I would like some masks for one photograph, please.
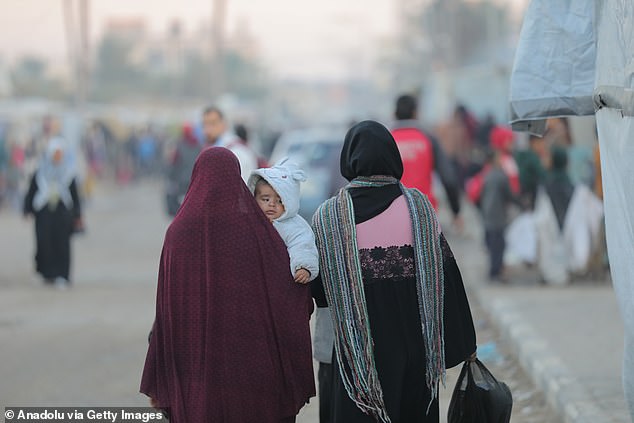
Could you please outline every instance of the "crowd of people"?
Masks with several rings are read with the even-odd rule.
[[[58,117],[48,115],[41,118],[35,119],[32,125],[25,127],[18,122],[0,121],[0,209],[19,210],[24,196],[29,186],[30,177],[38,166],[47,149],[50,140],[58,137],[64,145],[69,166],[72,166],[77,177],[78,190],[81,197],[89,199],[92,194],[97,181],[106,179],[124,185],[148,176],[161,175],[165,167],[164,157],[169,147],[169,138],[167,128],[152,124],[127,126],[108,124],[98,119],[87,123],[86,128],[74,140],[64,135],[64,129]]]
[[[542,137],[531,135],[526,148],[519,148],[515,135],[510,129],[496,126],[490,130],[485,164],[465,185],[467,198],[479,208],[482,218],[485,240],[490,259],[489,276],[493,281],[508,281],[504,263],[512,265],[521,264],[536,266],[539,272],[540,281],[549,284],[564,284],[576,278],[587,276],[603,279],[606,275],[608,266],[602,220],[601,184],[598,145],[593,148],[574,146],[566,118],[549,120],[547,133]]]
[[[437,139],[418,125],[416,98],[404,95],[397,100],[394,124],[389,128],[373,120],[354,124],[346,135],[340,157],[340,173],[349,182],[316,210],[311,227],[298,215],[300,184],[307,176],[294,164],[284,160],[269,167],[260,167],[248,145],[228,132],[222,113],[213,107],[204,111],[206,146],[194,161],[191,182],[167,232],[159,272],[156,314],[140,389],[151,398],[152,405],[165,411],[173,421],[207,421],[211,420],[291,422],[315,392],[311,363],[306,361],[307,327],[313,308],[310,293],[318,307],[313,354],[319,365],[320,422],[439,421],[438,386],[446,369],[476,357],[475,331],[460,271],[436,217],[437,204],[432,182],[434,172],[441,178],[457,226],[462,226],[460,197],[463,186],[454,158],[448,157]],[[259,288],[245,295],[227,294],[246,282]],[[268,254],[284,245],[287,250],[282,265]],[[220,335],[225,342],[219,344],[211,333]],[[276,387],[276,394],[270,398],[271,387]],[[271,277],[283,283],[274,286]],[[195,261],[192,257],[214,257]],[[245,401],[254,407],[240,407]],[[282,295],[288,302],[277,303]],[[215,401],[195,400],[214,397]]]
[[[600,172],[595,170],[593,157],[574,147],[566,119],[552,119],[545,137],[531,137],[522,149],[515,133],[489,116],[480,122],[463,106],[457,106],[450,123],[430,131],[420,125],[416,96],[404,95],[397,98],[391,125],[368,120],[353,124],[346,134],[339,160],[339,171],[345,182],[315,212],[311,224],[298,215],[301,183],[311,176],[287,159],[270,165],[249,143],[249,132],[244,125],[231,126],[221,109],[212,106],[202,111],[200,131],[193,122],[182,124],[171,142],[152,126],[132,131],[122,142],[100,121],[89,126],[76,149],[66,144],[54,120],[46,120],[40,137],[23,146],[9,142],[0,129],[0,189],[4,202],[20,201],[24,215],[33,217],[36,235],[35,267],[45,283],[64,288],[71,286],[70,241],[73,234],[83,230],[83,202],[90,197],[95,179],[110,177],[119,184],[158,174],[165,176],[165,210],[173,218],[165,237],[158,273],[156,313],[140,388],[174,422],[238,421],[243,422],[293,422],[300,409],[319,392],[321,422],[439,422],[438,388],[446,369],[476,358],[475,331],[461,273],[436,215],[441,204],[434,179],[439,178],[456,228],[463,229],[464,200],[471,201],[480,212],[491,280],[506,281],[505,266],[515,260],[537,266],[545,283],[561,284],[590,268],[597,255],[599,266],[606,266],[601,238]],[[312,357],[319,362],[317,391],[314,384]],[[308,323],[314,311],[317,320],[312,341]],[[16,170],[25,181],[23,190],[13,181]]]

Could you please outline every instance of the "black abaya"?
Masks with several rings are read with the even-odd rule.
[[[33,199],[38,189],[35,175],[31,180],[30,186],[24,201],[24,215],[33,214],[35,221],[36,249],[35,259],[37,272],[48,282],[52,282],[56,278],[60,277],[70,281],[70,240],[76,220],[80,218],[80,204],[75,179],[71,183],[69,188],[73,202],[73,207],[69,210],[62,201],[58,201],[56,207],[52,208],[47,205],[40,210],[34,210],[33,205]]]
[[[436,398],[427,412],[431,397],[425,378],[425,348],[423,342],[417,298],[415,279],[411,278],[372,280],[364,279],[364,286],[371,331],[374,344],[375,362],[387,409],[392,423],[424,422],[435,423],[439,422],[439,406]],[[452,253],[443,235],[441,235],[445,286],[444,305],[444,334],[446,367],[451,368],[465,361],[476,349],[475,333],[471,314],[461,275]],[[333,389],[330,400],[332,405],[332,422],[373,423],[373,418],[363,413],[348,396],[343,385],[336,359],[333,356]],[[327,305],[321,279],[317,278],[312,282],[313,294],[319,307]]]
[[[438,399],[433,400],[430,407],[431,393],[426,382],[426,361],[413,260],[414,254],[412,246],[400,245],[385,248],[381,247],[359,251],[367,309],[374,350],[374,360],[382,390],[386,409],[392,423],[439,423]],[[384,175],[399,179],[402,175],[402,164],[399,151],[389,131],[375,122],[367,121],[354,126],[346,136],[340,162],[342,176],[349,180],[362,176]],[[447,368],[453,367],[467,359],[476,349],[475,330],[461,275],[445,237],[441,234],[439,239],[443,257],[444,287],[444,326],[445,364]],[[402,193],[399,185],[393,184],[380,187],[349,189],[354,211],[355,224],[359,225],[383,213]],[[344,388],[337,360],[333,357],[333,387],[331,398],[333,423],[371,423],[376,420],[361,411],[350,398]],[[318,307],[327,307],[326,297],[320,275],[310,285]],[[382,260],[389,248],[392,259],[388,261]]]

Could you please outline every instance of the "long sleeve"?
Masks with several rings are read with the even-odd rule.
[[[33,201],[35,194],[37,191],[37,186],[35,174],[31,178],[30,185],[29,183],[29,188],[25,196],[23,206],[23,215],[33,214],[35,211],[33,207]]]
[[[309,271],[311,280],[315,278],[319,272],[319,258],[313,231],[306,221],[298,215],[286,221],[275,222],[275,226],[285,242],[287,246],[289,253],[291,265],[291,270],[293,273],[299,269],[303,268]]]
[[[310,282],[310,287],[312,296],[315,301],[316,305],[321,308],[329,306],[327,302],[322,280],[321,275],[317,275],[317,277]]]
[[[458,215],[461,209],[460,198],[460,188],[455,174],[442,148],[436,139],[430,136],[433,149],[434,162],[435,170],[439,176],[445,190],[450,207],[454,215]]]
[[[443,261],[445,286],[444,303],[444,322],[445,360],[447,369],[464,362],[476,349],[476,336],[471,311],[460,271],[452,252],[443,234],[440,239],[443,255]]]

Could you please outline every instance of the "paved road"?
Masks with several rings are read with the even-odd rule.
[[[86,209],[87,233],[74,240],[73,273],[75,287],[65,292],[42,286],[32,272],[33,236],[32,222],[4,211],[0,216],[0,342],[1,346],[0,379],[0,405],[146,405],[144,398],[137,393],[141,369],[147,345],[146,336],[153,319],[157,262],[167,221],[156,209],[158,190],[134,188],[115,192],[106,188]]]
[[[9,405],[34,406],[142,406],[147,404],[146,398],[137,392],[147,345],[146,337],[153,318],[158,257],[168,220],[162,213],[160,187],[154,183],[143,184],[122,189],[100,186],[95,199],[86,208],[87,233],[74,240],[73,289],[60,291],[42,286],[32,272],[33,231],[32,223],[6,211],[0,212],[0,373],[0,407]],[[491,365],[492,370],[511,385],[517,396],[513,422],[559,422],[541,394],[518,366],[513,354],[512,345],[507,345],[491,323],[488,309],[480,308],[474,301],[474,313],[478,326],[478,344],[496,343],[503,361]],[[478,283],[482,257],[473,254],[473,237],[455,238],[449,239],[460,261],[467,284],[478,292],[482,286]],[[299,423],[317,422],[317,399],[301,411]],[[449,372],[448,389],[442,392],[441,406],[446,409],[457,370]],[[521,291],[507,291],[508,295],[524,297]]]

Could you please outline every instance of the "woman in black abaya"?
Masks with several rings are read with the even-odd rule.
[[[60,138],[54,138],[49,141],[45,154],[31,180],[28,192],[25,198],[23,211],[25,216],[33,215],[35,220],[36,250],[35,260],[36,264],[36,270],[43,278],[46,284],[54,284],[59,288],[68,287],[70,278],[70,239],[73,232],[81,228],[81,211],[76,179],[74,170],[65,154],[63,142]]]
[[[338,194],[320,206],[313,219],[320,259],[320,276],[312,282],[313,294],[319,307],[329,306],[335,331],[334,374],[331,422],[339,423],[401,422],[438,423],[438,385],[444,378],[445,369],[475,357],[476,343],[472,318],[461,275],[448,243],[440,230],[434,210],[427,198],[418,191],[403,187],[399,181],[403,170],[399,151],[389,131],[378,122],[366,121],[353,126],[347,134],[341,156],[341,173],[350,183]]]

